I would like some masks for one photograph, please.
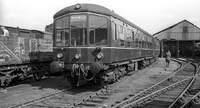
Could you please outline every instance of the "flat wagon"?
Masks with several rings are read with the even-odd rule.
[[[39,80],[44,73],[44,71],[41,71],[43,66],[45,66],[51,62],[53,60],[52,55],[52,47],[53,43],[52,39],[45,37],[52,37],[52,33],[47,33],[36,30],[30,30],[13,27],[1,26],[0,31],[0,82],[1,86],[6,86],[15,79],[23,79],[29,75],[30,73],[35,79]],[[48,69],[47,67],[44,69]]]

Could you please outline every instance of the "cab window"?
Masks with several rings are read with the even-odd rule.
[[[93,15],[89,15],[89,41],[91,45],[106,45],[107,43],[108,27],[108,20],[104,17]]]
[[[86,44],[87,42],[86,38],[87,34],[87,30],[86,26],[87,22],[87,16],[85,15],[72,15],[70,18],[71,35],[71,46],[78,46]]]
[[[69,16],[65,16],[61,18],[60,18],[55,21],[55,45],[58,46],[69,46]]]

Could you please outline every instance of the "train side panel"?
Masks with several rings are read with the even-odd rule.
[[[35,60],[40,61],[45,61],[52,60],[52,55],[53,49],[52,51],[53,43],[52,39],[44,39],[41,32],[36,33],[36,31],[32,32],[31,30],[27,30],[16,28],[10,27],[6,27],[7,32],[8,30],[9,35],[5,36],[1,33],[0,36],[0,66],[3,65],[17,64],[28,63]]]
[[[15,38],[0,37],[0,53],[1,51],[0,56],[0,65],[5,65],[15,63],[13,64],[17,64],[22,63],[21,59],[14,53],[15,48],[12,46],[16,46],[15,39]]]

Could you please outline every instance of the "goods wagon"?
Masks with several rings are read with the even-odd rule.
[[[1,81],[0,83],[2,86],[7,85],[14,80],[11,79],[20,79],[21,76],[23,79],[29,75],[29,73],[33,75],[35,79],[40,79],[43,73],[41,72],[42,68],[52,61],[52,46],[53,44],[52,39],[46,38],[44,36],[48,36],[52,37],[52,34],[39,31],[35,30],[30,30],[18,28],[1,26],[0,31],[0,77]],[[45,69],[49,69],[46,66]]]
[[[77,4],[65,8],[59,11],[54,15],[53,34],[53,49],[54,55],[57,59],[52,66],[55,72],[58,71],[63,71],[66,75],[72,86],[79,86],[91,82],[96,83],[113,82],[126,73],[130,70],[136,70],[141,68],[153,62],[158,56],[160,52],[160,47],[159,40],[151,36],[150,34],[134,24],[127,20],[110,10],[102,6],[97,5],[93,4]]]

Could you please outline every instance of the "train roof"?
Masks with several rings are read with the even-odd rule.
[[[63,9],[59,11],[54,15],[54,19],[65,14],[76,12],[91,12],[95,13],[102,14],[109,16],[111,16],[123,21],[131,26],[138,28],[138,29],[146,34],[151,36],[151,34],[150,34],[136,25],[132,23],[124,18],[115,13],[109,9],[105,7],[98,5],[94,4],[76,4],[71,6],[70,6]],[[77,7],[77,5],[78,5],[81,7]]]
[[[6,26],[4,25],[0,25],[0,27],[5,27],[6,29],[10,29],[19,30],[25,32],[30,32],[31,31],[36,32],[45,33],[43,31],[32,29],[27,29],[21,28],[17,26],[17,27]]]

